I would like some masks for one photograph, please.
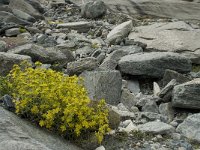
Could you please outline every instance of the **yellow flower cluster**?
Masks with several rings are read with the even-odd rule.
[[[15,65],[8,76],[8,85],[12,92],[12,96],[14,100],[16,107],[16,113],[20,115],[24,115],[31,118],[38,122],[40,126],[45,127],[49,129],[55,129],[63,133],[72,132],[78,136],[84,131],[94,131],[100,143],[101,142],[105,133],[109,131],[108,120],[108,111],[105,106],[105,101],[103,100],[99,101],[96,105],[91,106],[91,102],[83,85],[83,80],[75,75],[70,77],[66,76],[62,73],[54,71],[50,69],[42,69],[41,67],[37,67],[34,69],[25,63],[24,62],[21,66]],[[40,66],[41,64],[37,62],[35,66]]]

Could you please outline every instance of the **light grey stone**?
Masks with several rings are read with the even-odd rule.
[[[200,89],[200,78],[197,78],[193,80],[179,85],[176,85],[173,90],[172,97],[172,105],[175,107],[187,108],[196,109],[200,109],[200,95],[199,97]]]
[[[159,83],[153,82],[153,92],[154,96],[158,96],[158,95],[160,92],[160,86],[157,84]]]
[[[127,80],[127,87],[132,93],[137,94],[140,92],[140,85],[138,80]]]
[[[31,63],[31,57],[22,55],[14,54],[7,53],[1,52],[0,53],[0,75],[7,75],[12,68],[14,64],[19,64],[23,61],[27,61]]]
[[[171,122],[174,118],[175,112],[172,106],[171,102],[167,103],[163,103],[159,105],[159,110],[160,114],[161,114],[168,117],[168,122]]]
[[[126,107],[127,108],[130,110],[131,107],[135,105],[136,105],[137,101],[134,94],[130,93],[131,92],[127,89],[122,89],[121,99],[121,103],[123,103]]]
[[[7,49],[7,43],[3,41],[0,41],[0,52],[5,52]]]
[[[194,114],[189,116],[177,127],[176,131],[180,132],[181,134],[191,140],[193,140],[199,142],[200,142],[200,133],[199,135],[200,131],[200,113],[196,113],[198,114]]]
[[[5,35],[9,37],[12,36],[18,36],[16,35],[20,34],[20,29],[18,28],[10,28],[12,29],[8,29],[5,31]]]
[[[191,71],[191,61],[185,57],[178,55],[180,54],[169,52],[153,52],[149,53],[141,53],[129,55],[122,57],[118,64],[119,68],[120,71],[126,74],[128,74],[138,76],[146,76],[155,78],[159,78],[163,77],[164,73],[166,69],[170,69],[175,70],[182,73],[186,73]]]
[[[57,25],[57,28],[66,28],[71,30],[75,30],[79,32],[88,32],[92,26],[91,22],[81,21],[83,22],[76,22],[62,23]]]
[[[142,106],[142,111],[145,112],[149,112],[158,113],[159,112],[158,107],[155,101],[153,100],[147,100],[143,107]]]
[[[1,113],[0,120],[0,125],[1,123],[0,130],[1,131],[0,138],[1,139],[0,146],[0,150],[25,150],[29,149],[34,150],[64,150],[62,149],[69,150],[80,150],[82,149],[74,145],[61,138],[56,135],[52,135],[52,134],[36,127],[32,124],[20,118],[14,114],[5,110],[1,107],[0,108],[0,115]]]
[[[29,14],[17,9],[12,9],[12,13],[19,18],[20,18],[29,22],[34,22],[37,20],[35,18],[30,15]]]
[[[120,72],[118,71],[85,71],[87,72],[83,72],[81,75],[84,79],[85,86],[91,99],[94,100],[98,100],[105,99],[105,101],[109,104],[115,105],[119,104],[121,97],[122,78]]]
[[[115,42],[118,38],[122,39],[128,36],[129,32],[132,30],[133,26],[131,19],[130,21],[125,22],[117,26],[113,29],[111,30],[107,36],[107,41],[111,44],[115,43]]]
[[[195,29],[193,28],[188,24],[182,21],[181,21],[176,22],[162,23],[157,23],[147,26],[136,27],[133,32],[129,35],[129,38],[139,42],[146,43],[147,45],[146,49],[153,51],[161,51],[176,52],[180,54],[182,56],[184,56],[190,59],[193,63],[200,64],[200,46],[199,42],[196,41],[196,39],[200,39],[200,29]]]
[[[97,59],[92,57],[87,57],[89,58],[84,58],[77,61],[69,62],[67,65],[67,74],[71,75],[76,74],[80,74],[84,71],[90,71],[96,69],[98,66]]]
[[[138,125],[138,129],[143,132],[147,133],[160,134],[168,134],[174,131],[174,127],[172,127],[172,126],[162,122],[156,121],[152,122],[150,122],[140,125]]]
[[[84,4],[83,5],[81,8],[81,13],[82,17],[94,19],[95,18],[101,17],[105,14],[107,10],[107,6],[105,4],[102,0],[97,0],[99,1],[93,1],[87,2]]]

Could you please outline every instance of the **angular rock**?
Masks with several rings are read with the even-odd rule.
[[[160,92],[158,95],[161,99],[162,97],[161,101],[167,102],[171,100],[172,95],[172,91],[175,85],[177,85],[177,83],[175,79],[172,79]]]
[[[173,120],[175,113],[173,108],[171,102],[167,103],[164,103],[160,104],[159,108],[159,112],[163,115],[168,117],[168,121],[171,122]]]
[[[160,78],[163,76],[166,69],[170,69],[175,70],[182,73],[186,73],[191,71],[191,61],[185,57],[183,57],[176,53],[168,52],[152,52],[150,53],[141,53],[129,55],[122,57],[118,64],[119,68],[120,71],[126,74],[128,74],[136,76],[146,76],[156,78]]]
[[[135,39],[133,40],[138,41],[147,44],[146,50],[147,49],[153,51],[162,51],[175,52],[190,59],[193,63],[200,64],[200,43],[196,41],[196,39],[200,39],[200,29],[194,29],[193,27],[186,23],[182,21],[177,21],[179,22],[161,23],[157,23],[147,26],[136,27],[134,31],[129,36],[130,39]]]
[[[20,34],[20,29],[18,28],[13,28],[9,29],[5,31],[5,35],[9,37],[12,36],[16,36]]]
[[[84,4],[81,9],[81,13],[82,17],[94,19],[95,18],[101,17],[106,13],[107,9],[107,7],[103,1],[99,0],[97,1],[91,1]]]
[[[66,56],[60,51],[56,49],[52,48],[44,48],[40,46],[33,44],[24,44],[26,45],[19,46],[9,50],[8,53],[12,53],[16,54],[27,55],[31,57],[33,61],[34,62],[39,61],[43,63],[51,63],[51,64],[55,63],[59,63],[61,65],[67,65],[65,64],[72,60],[68,60]],[[70,58],[69,56],[68,58]]]
[[[0,124],[1,124],[0,129],[1,133],[0,136],[1,141],[0,144],[0,150],[25,150],[29,149],[34,150],[65,150],[63,149],[70,150],[81,150],[81,149],[62,139],[54,134],[53,136],[50,132],[45,132],[45,131],[38,128],[24,120],[20,119],[19,117],[12,113],[3,109],[4,108],[0,107],[0,115],[1,113],[0,120]]]
[[[122,39],[128,36],[129,32],[132,30],[133,26],[131,19],[130,21],[125,22],[117,26],[113,29],[112,29],[108,35],[107,34],[107,39],[108,43],[113,44],[114,44],[117,39]]]
[[[130,110],[132,106],[134,106],[136,103],[137,102],[135,97],[134,94],[130,93],[131,92],[127,89],[122,89],[121,99],[121,103],[123,103],[126,107],[127,108]]]
[[[158,96],[158,93],[160,93],[160,88],[158,84],[159,83],[153,82],[153,90],[154,96]]]
[[[127,87],[132,93],[137,94],[140,92],[140,85],[138,80],[127,80]]]
[[[193,80],[179,85],[176,85],[174,88],[172,96],[172,105],[175,107],[185,108],[196,109],[200,109],[200,78],[197,78]]]
[[[0,20],[5,23],[10,24],[8,23],[13,23],[21,25],[29,25],[30,23],[26,21],[19,18],[18,18],[11,13],[3,11],[0,11]]]
[[[14,110],[15,108],[15,104],[14,104],[11,96],[6,94],[7,95],[4,95],[1,99],[3,102],[5,108],[9,110]]]
[[[149,112],[158,113],[159,112],[158,107],[155,101],[151,100],[147,100],[147,101],[143,107],[142,106],[142,111],[145,112]]]
[[[109,104],[115,105],[119,104],[121,97],[122,78],[121,75],[119,71],[86,71],[81,75],[84,79],[84,83],[86,88],[88,91],[89,97],[93,100],[98,100],[105,99],[105,101]]]
[[[72,75],[77,74],[77,75],[82,73],[84,71],[90,71],[96,69],[98,66],[97,59],[92,57],[87,57],[89,58],[84,58],[77,61],[71,62],[70,61],[67,65],[67,74]]]
[[[185,82],[191,81],[190,80],[190,78],[185,76],[184,75],[173,70],[166,69],[162,80],[163,84],[163,86],[166,86],[172,79],[176,79],[176,83],[177,82],[181,84]]]
[[[194,114],[189,116],[177,127],[176,131],[180,132],[181,134],[191,140],[193,140],[199,142],[200,142],[200,134],[199,136],[200,128],[200,113],[196,113],[198,114]]]
[[[95,149],[96,150],[106,150],[104,146],[100,146]]]
[[[168,119],[167,116],[162,115],[157,113],[149,112],[142,112],[140,113],[142,118],[145,118],[149,121],[154,121],[159,120],[166,123],[167,121],[168,123]]]
[[[8,53],[0,52],[0,75],[4,75],[3,76],[7,75],[12,68],[14,64],[20,64],[21,62],[26,60],[27,61],[31,63],[31,57],[27,56],[20,55],[16,54],[12,54]]]
[[[36,19],[44,19],[44,18],[37,9],[36,10],[32,4],[34,4],[32,3],[36,4],[36,2],[34,2],[31,0],[12,0],[11,2],[10,0],[9,7],[12,9],[16,9],[21,10],[21,11],[26,13],[30,15],[31,16],[32,16]],[[39,5],[38,3],[37,5]]]
[[[19,18],[20,18],[29,22],[34,22],[37,20],[35,18],[28,14],[20,10],[16,9],[12,9],[12,13]]]
[[[88,32],[92,26],[91,22],[85,22],[81,21],[83,22],[76,22],[62,23],[57,25],[57,28],[66,28],[70,30],[75,30],[81,33],[84,32]]]
[[[138,126],[138,129],[143,132],[147,133],[160,134],[168,134],[174,131],[174,127],[172,127],[172,126],[162,122],[156,121],[152,122],[149,122]]]

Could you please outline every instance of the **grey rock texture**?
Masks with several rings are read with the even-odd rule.
[[[101,17],[102,16],[106,13],[107,9],[107,8],[104,2],[100,0],[96,1],[91,1],[84,4],[81,9],[81,13],[82,17],[94,19],[95,18]]]
[[[24,121],[14,114],[5,110],[1,107],[0,108],[0,114],[1,112],[0,121],[0,125],[1,123],[0,130],[0,140],[1,138],[0,146],[0,150],[25,150],[29,149],[34,150],[62,150],[64,149],[69,150],[73,149],[74,150],[81,150],[81,149],[77,147],[55,135],[53,135],[38,128],[37,128],[28,122]]]
[[[80,75],[84,78],[84,82],[89,95],[92,100],[98,100],[105,99],[105,101],[109,104],[115,105],[119,104],[121,96],[122,79],[121,75],[119,71],[87,71],[83,73]]]
[[[43,63],[57,63],[55,62],[62,64],[67,64],[65,63],[72,61],[67,59],[67,58],[71,58],[71,56],[67,57],[59,50],[52,48],[44,48],[40,46],[33,44],[24,44],[26,45],[22,45],[9,50],[8,53],[19,54],[23,55],[27,55],[31,57],[33,61],[33,62],[38,61],[42,62]],[[69,55],[73,55],[71,54],[69,53]]]
[[[195,39],[200,39],[200,29],[194,29],[193,27],[186,23],[182,21],[177,21],[179,22],[161,23],[155,23],[151,25],[145,26],[136,27],[133,32],[129,34],[129,38],[134,40],[137,41],[147,44],[146,50],[147,49],[153,51],[162,51],[175,52],[179,53],[184,56],[185,56],[190,59],[193,63],[200,64],[200,45],[198,41]]]
[[[174,88],[172,96],[172,103],[174,107],[187,108],[196,109],[200,109],[200,78],[197,78],[193,80],[176,86]]]
[[[108,43],[113,44],[114,44],[117,39],[122,39],[128,36],[129,32],[132,30],[133,26],[133,24],[131,20],[126,22],[125,22],[116,26],[115,28],[111,30],[107,36],[107,39]]]
[[[196,113],[198,114],[194,114],[189,116],[177,127],[176,131],[180,132],[182,134],[189,139],[199,142],[200,142],[200,134],[199,136],[200,128],[200,113]]]
[[[156,78],[160,78],[163,76],[166,69],[170,69],[175,70],[179,72],[185,73],[190,71],[191,69],[191,61],[184,57],[183,57],[176,53],[168,52],[153,52],[149,53],[141,53],[129,55],[122,57],[118,64],[119,68],[120,71],[126,74],[128,74],[138,76],[147,76]]]
[[[29,62],[31,62],[31,57],[27,56],[20,55],[16,54],[12,54],[1,52],[0,53],[0,75],[7,75],[12,68],[14,64],[20,64],[22,61],[27,60]]]
[[[71,62],[70,61],[67,65],[67,73],[71,75],[76,74],[80,74],[84,71],[90,71],[96,69],[98,66],[97,59],[92,57],[87,57],[89,58],[84,58],[77,61]]]
[[[138,126],[138,129],[143,132],[149,133],[160,134],[168,134],[172,132],[173,132],[174,128],[172,126],[162,122],[156,121],[152,122],[149,122]]]

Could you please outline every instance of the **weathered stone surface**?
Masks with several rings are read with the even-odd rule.
[[[31,57],[33,61],[33,62],[38,61],[42,62],[43,63],[53,63],[57,62],[64,65],[65,64],[71,60],[67,60],[67,57],[60,51],[56,49],[52,48],[44,48],[40,46],[33,44],[24,44],[26,45],[19,46],[9,50],[8,53],[12,53],[16,54],[27,55]]]
[[[20,55],[16,54],[10,54],[8,53],[0,52],[0,75],[7,75],[12,68],[14,64],[20,64],[22,61],[27,60],[29,62],[31,62],[31,57],[27,56]]]
[[[169,69],[165,70],[165,71],[162,81],[163,86],[165,86],[173,79],[175,79],[178,83],[182,84],[182,83],[190,81],[190,78],[187,77],[173,70],[170,70]]]
[[[37,20],[35,18],[30,15],[29,14],[17,9],[12,9],[12,13],[19,18],[20,18],[29,22],[34,22]]]
[[[177,127],[176,131],[180,132],[182,134],[189,139],[199,142],[200,142],[200,134],[199,136],[200,128],[200,113],[196,113],[198,114],[194,114],[189,116]]]
[[[167,103],[163,103],[159,105],[159,112],[163,115],[168,117],[168,122],[171,122],[173,120],[175,113],[173,108],[171,102]]]
[[[100,0],[96,1],[91,1],[84,4],[81,9],[81,13],[82,17],[94,19],[95,18],[101,17],[102,16],[106,13],[107,9],[107,8],[104,2]]]
[[[173,79],[159,92],[158,96],[163,99],[162,100],[162,101],[167,102],[171,100],[172,95],[172,91],[174,87],[177,83],[175,79]]]
[[[188,108],[195,109],[200,109],[200,78],[197,78],[193,80],[179,85],[176,85],[174,88],[172,96],[172,103],[174,107]]]
[[[122,39],[128,36],[129,32],[132,30],[133,26],[131,19],[130,21],[125,22],[117,26],[113,29],[112,29],[108,35],[107,36],[107,40],[110,44],[114,44],[117,39]]]
[[[19,28],[12,28],[10,29],[9,29],[5,31],[5,35],[9,37],[12,36],[18,36],[16,35],[20,34],[20,32]]]
[[[69,150],[73,149],[74,150],[79,150],[81,149],[75,146],[55,135],[53,135],[40,129],[35,127],[31,124],[19,118],[19,117],[12,113],[5,110],[1,107],[0,108],[0,114],[1,112],[0,121],[0,132],[1,130],[0,139],[1,139],[0,146],[0,150],[25,150],[29,149],[34,150],[62,150],[64,149]]]
[[[158,113],[159,112],[158,107],[155,101],[153,100],[147,100],[147,101],[143,107],[142,106],[142,111],[145,112],[149,112]]]
[[[2,41],[0,41],[0,52],[5,52],[7,48],[7,46],[6,42]]]
[[[89,58],[84,58],[77,61],[71,62],[70,61],[67,65],[67,73],[71,75],[76,74],[80,74],[84,71],[90,71],[96,69],[98,66],[97,59],[92,57],[87,57]]]
[[[193,27],[186,23],[182,21],[177,21],[179,22],[161,23],[156,23],[151,25],[145,26],[136,27],[133,32],[129,34],[129,38],[139,42],[146,43],[147,45],[146,49],[148,49],[152,51],[161,51],[176,52],[181,54],[179,55],[185,56],[190,59],[193,63],[200,64],[200,43],[196,41],[196,39],[200,39],[200,29],[194,29]]]
[[[84,78],[84,82],[89,95],[91,99],[96,100],[106,99],[104,100],[109,104],[117,105],[120,101],[121,96],[121,92],[122,80],[121,75],[119,71],[87,71],[80,75]]]
[[[128,107],[129,111],[133,105],[134,106],[136,103],[137,102],[134,94],[130,93],[131,92],[127,89],[122,89],[121,102],[122,103],[126,106],[127,109]]]
[[[67,28],[71,30],[75,30],[79,32],[88,32],[92,26],[91,22],[85,22],[87,21],[83,22],[84,21],[80,22],[77,22],[63,23],[57,25],[57,28]]]
[[[116,1],[108,0],[103,0],[109,9],[110,10],[116,12],[123,12],[123,13],[135,16],[136,15],[151,15],[161,17],[174,18],[186,20],[200,20],[199,11],[200,13],[200,5],[198,0],[193,1],[179,0],[152,0],[125,0],[114,0]],[[73,1],[77,4],[81,4],[83,2],[80,0],[75,0]],[[84,0],[87,1],[91,1],[89,0]]]
[[[3,11],[0,11],[0,20],[5,23],[13,23],[22,25],[26,25],[30,24],[30,23],[26,21],[19,18],[18,18],[11,13]]]
[[[44,19],[44,18],[37,9],[32,6],[37,3],[35,2],[31,1],[33,0],[26,1],[28,0],[12,0],[11,2],[10,0],[9,7],[12,9],[16,9],[21,10],[21,11],[26,13],[32,16],[36,19]],[[39,5],[38,3],[37,5]]]
[[[152,122],[149,122],[138,126],[138,129],[143,132],[157,134],[168,134],[174,131],[174,128],[172,126],[162,122],[156,121]]]
[[[126,74],[128,74],[138,76],[147,76],[156,78],[160,78],[163,76],[166,69],[170,69],[185,73],[190,71],[191,69],[191,61],[184,57],[183,57],[176,53],[168,52],[153,52],[149,53],[141,53],[129,55],[122,57],[118,64],[119,66],[120,71]]]

